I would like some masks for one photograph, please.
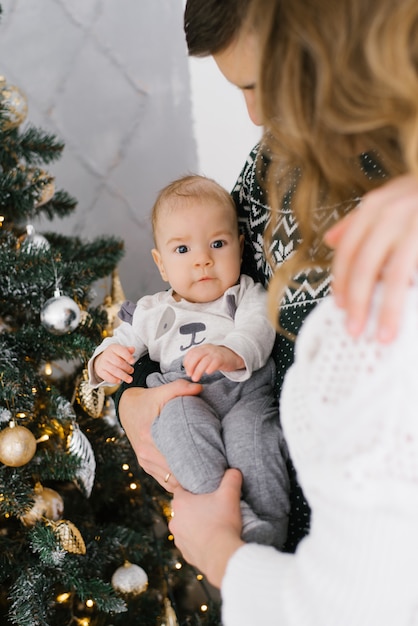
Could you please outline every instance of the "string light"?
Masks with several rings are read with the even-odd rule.
[[[45,364],[44,372],[46,376],[51,376],[52,374],[52,366],[49,362]]]
[[[203,576],[202,574],[197,574],[196,578],[198,579],[196,580],[202,581],[204,577]]]
[[[60,594],[56,597],[56,601],[59,603],[63,603],[67,601],[71,596],[72,595],[68,592],[65,592]]]
[[[49,440],[49,435],[47,434],[45,434],[43,435],[35,441],[38,443],[43,442]]]
[[[202,612],[206,612],[208,610],[208,606],[206,604],[202,604],[200,608],[200,609]]]
[[[122,464],[122,468],[124,471],[128,471],[129,469],[129,465],[127,463],[123,463],[125,464]]]
[[[85,605],[86,603],[86,607],[91,608],[94,606],[94,601],[91,599],[87,599]]]
[[[175,569],[180,570],[182,567],[182,563],[180,562],[176,562],[175,567]]]
[[[5,218],[4,216],[0,216],[0,229],[3,225],[3,223]]]
[[[131,482],[129,486],[131,490],[135,490],[139,487],[138,486],[135,482]]]

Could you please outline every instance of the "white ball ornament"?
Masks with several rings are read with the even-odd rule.
[[[76,302],[67,296],[61,294],[58,288],[54,293],[54,297],[47,300],[42,309],[40,315],[41,323],[47,331],[54,335],[61,335],[73,332],[79,325],[81,317],[81,312]]]
[[[127,594],[138,595],[142,593],[147,589],[148,583],[148,577],[145,571],[139,566],[128,561],[125,561],[124,565],[118,568],[114,573],[111,580],[111,584],[115,590],[123,594]]]

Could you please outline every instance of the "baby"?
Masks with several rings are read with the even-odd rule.
[[[132,363],[148,351],[152,359],[160,363],[161,373],[149,374],[146,385],[153,387],[183,377],[203,385],[201,395],[174,398],[165,405],[153,424],[152,433],[157,446],[167,459],[170,469],[184,488],[194,493],[207,493],[216,490],[227,467],[238,468],[244,476],[241,508],[243,520],[243,538],[247,541],[282,547],[286,539],[289,509],[287,462],[287,450],[282,433],[274,390],[275,366],[270,356],[275,338],[275,330],[267,319],[265,289],[240,271],[244,238],[239,232],[235,205],[229,193],[213,180],[193,174],[174,181],[159,193],[152,212],[152,221],[155,245],[152,255],[163,279],[170,284],[169,290],[140,298],[133,313],[132,324],[124,321],[95,351],[88,365],[91,385],[131,382]]]

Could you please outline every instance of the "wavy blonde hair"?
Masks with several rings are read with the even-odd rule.
[[[291,203],[298,223],[301,242],[290,259],[277,269],[270,283],[270,313],[277,320],[277,309],[284,289],[298,273],[314,268],[330,269],[330,251],[322,242],[325,220],[319,223],[314,214],[319,206],[343,214],[348,202],[400,173],[413,172],[418,178],[418,0],[252,0],[249,25],[261,40],[261,56],[259,81],[261,102],[266,131],[265,142],[273,155],[269,176],[269,195],[273,218],[266,234],[266,246],[274,235],[277,216],[295,170],[300,174]],[[358,155],[362,152],[374,154],[385,172],[385,178],[367,177],[360,168]]]

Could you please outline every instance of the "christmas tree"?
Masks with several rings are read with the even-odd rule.
[[[55,181],[45,168],[60,157],[64,146],[57,138],[27,123],[27,103],[22,91],[0,78],[0,316],[0,623],[4,626],[62,626],[220,624],[217,597],[202,577],[183,561],[166,526],[170,515],[170,498],[153,479],[142,472],[116,416],[112,396],[116,388],[92,390],[85,378],[86,363],[96,345],[119,323],[116,313],[124,297],[116,268],[123,253],[123,243],[109,236],[88,241],[51,232],[38,233],[34,225],[38,217],[61,218],[76,210],[76,200],[65,191],[55,189]],[[97,281],[108,281],[108,292],[99,304],[95,303]]]

